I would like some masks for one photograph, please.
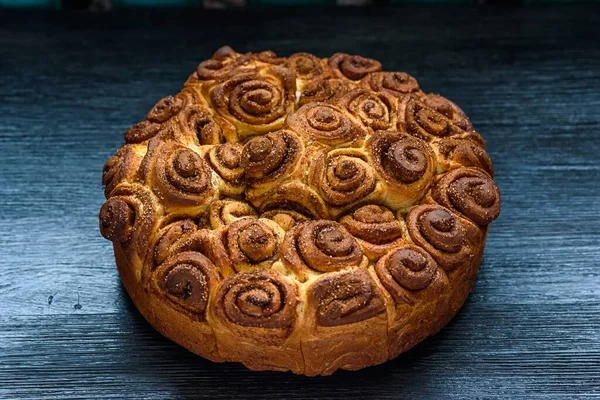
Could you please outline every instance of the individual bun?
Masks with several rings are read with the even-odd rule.
[[[361,265],[364,261],[362,249],[356,239],[339,223],[327,220],[317,220],[299,224],[287,232],[284,241],[281,252],[282,259],[288,268],[292,271],[303,281],[316,272],[328,272]]]
[[[141,313],[158,331],[197,354],[217,362],[240,362],[254,370],[292,371],[304,375],[329,375],[339,369],[356,370],[390,360],[441,329],[459,310],[473,286],[483,254],[489,224],[500,214],[500,192],[493,179],[494,171],[484,143],[463,110],[442,95],[424,93],[415,78],[405,72],[383,72],[380,61],[340,52],[326,59],[304,52],[282,58],[271,51],[242,54],[224,46],[192,72],[180,93],[160,99],[143,120],[124,132],[125,143],[105,164],[101,175],[106,200],[99,213],[100,234],[111,241],[122,282]]]
[[[380,62],[376,60],[355,55],[351,55],[342,53],[337,53],[328,59],[328,64],[333,73],[336,77],[350,80],[357,81],[371,73],[381,71],[382,66]]]
[[[406,236],[405,231],[405,227],[402,221],[398,220],[392,211],[385,207],[374,204],[370,204],[361,207],[349,214],[342,217],[340,221],[349,232],[356,237],[366,255],[372,260],[376,260],[389,253],[392,248],[397,247],[404,243],[403,236]]]
[[[296,82],[293,73],[287,68],[276,66],[269,66],[260,68],[237,71],[221,76],[209,90],[210,102],[218,114],[236,126],[239,136],[244,137],[272,131],[282,127],[286,116],[294,110],[295,100]]]
[[[492,178],[484,172],[475,168],[460,168],[451,171],[443,176],[432,191],[432,195],[436,202],[450,209],[481,226],[486,226],[498,217],[500,210],[500,193],[498,188]]]
[[[363,125],[375,131],[379,130],[394,129],[396,124],[396,99],[383,93],[375,93],[371,91],[363,89],[353,89],[340,96],[336,103],[356,118],[361,121]]]
[[[341,108],[331,104],[315,102],[316,103],[309,103],[301,107],[294,113],[289,115],[287,120],[287,124],[290,129],[296,132],[308,142],[316,142],[324,146],[337,147],[359,147],[364,141],[368,132],[359,121],[352,117]]]
[[[370,159],[386,190],[385,204],[394,208],[411,206],[421,199],[433,182],[435,171],[435,164],[436,160],[432,148],[424,141],[397,131],[377,131],[369,139],[366,146]]]
[[[320,79],[311,81],[302,87],[298,100],[298,106],[302,106],[309,103],[320,102],[334,102],[345,93],[355,87],[352,83],[341,79]]]
[[[151,188],[156,195],[165,202],[164,205],[167,210],[174,210],[185,208],[192,210],[199,209],[215,195],[215,189],[212,178],[213,172],[208,164],[198,152],[173,140],[160,141],[155,139],[150,145],[142,163],[140,175],[146,185]]]
[[[408,74],[403,72],[379,72],[370,74],[361,82],[361,86],[374,92],[383,93],[397,97],[404,97],[409,94],[415,94],[420,95],[421,91],[416,79]]]

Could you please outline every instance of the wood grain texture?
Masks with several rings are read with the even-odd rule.
[[[120,13],[100,15],[0,13],[0,398],[237,398],[248,397],[309,399],[314,398],[600,398],[600,37],[600,8],[556,7],[543,8],[427,8],[386,10],[261,11],[227,14],[219,12]],[[157,334],[135,310],[119,282],[110,244],[99,236],[96,216],[103,201],[100,179],[103,162],[120,146],[125,128],[140,120],[159,98],[176,92],[197,63],[225,43],[241,51],[271,49],[283,55],[305,50],[325,57],[338,50],[378,58],[388,70],[404,70],[416,76],[424,90],[437,92],[460,104],[486,139],[503,197],[502,215],[491,227],[480,277],[465,307],[444,330],[394,361],[354,373],[340,372],[329,378],[308,378],[278,373],[252,373],[237,365],[219,365],[200,359]]]

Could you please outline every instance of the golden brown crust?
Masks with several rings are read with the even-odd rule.
[[[379,201],[383,196],[383,186],[378,182],[374,168],[369,164],[367,153],[357,149],[337,149],[330,151],[323,150],[313,155],[313,160],[309,168],[308,175],[309,184],[317,191],[330,208],[332,215],[336,215],[348,208],[358,204],[362,204],[371,201]]]
[[[281,128],[287,114],[293,111],[296,86],[293,72],[283,67],[275,66],[256,69],[250,69],[228,74],[221,76],[210,90],[210,100],[217,113],[232,123],[237,127],[239,135],[243,137],[271,131]]]
[[[245,202],[233,200],[218,200],[210,204],[209,211],[209,219],[211,228],[216,229],[231,224],[240,219],[245,218],[257,218],[258,215],[252,206]]]
[[[134,125],[125,132],[124,137],[127,143],[138,144],[150,139],[158,134],[161,128],[160,124],[152,122],[145,120]]]
[[[308,217],[298,212],[292,210],[282,209],[273,209],[262,214],[260,218],[265,218],[270,219],[277,223],[283,230],[288,231],[293,228],[296,224],[309,221]]]
[[[197,85],[216,80],[221,76],[230,72],[238,68],[242,68],[250,64],[252,60],[252,57],[248,55],[242,55],[236,52],[228,46],[224,46],[216,51],[214,55],[209,59],[201,62],[198,66],[195,72],[191,74],[186,83],[186,86]]]
[[[447,137],[459,137],[466,134],[466,131],[456,124],[453,118],[448,117],[436,109],[429,106],[420,98],[414,95],[406,95],[399,100],[398,113],[398,128],[402,131],[419,138],[429,141]],[[458,117],[455,112],[452,117]]]
[[[420,95],[421,91],[415,78],[404,72],[375,72],[370,74],[361,82],[361,86],[375,92],[385,93],[397,97],[402,97],[408,94],[413,94]]]
[[[432,192],[433,197],[435,201],[444,206],[469,219],[479,225],[484,227],[497,218],[500,212],[500,193],[498,188],[492,179],[484,172],[475,168],[460,168],[447,173],[435,186]]]
[[[213,256],[223,275],[228,276],[232,271],[239,272],[245,270],[259,268],[270,268],[274,261],[276,261],[283,234],[276,224],[267,220],[259,220],[251,218],[243,218],[215,231],[213,237]]]
[[[354,87],[354,85],[346,80],[338,79],[323,79],[312,81],[303,86],[298,101],[298,106],[302,106],[306,104],[317,102],[325,102],[334,103],[339,98]]]
[[[354,370],[381,363],[388,359],[387,330],[388,332],[386,309],[382,292],[367,269],[361,268],[329,273],[307,285],[307,297],[304,316],[305,320],[302,344],[305,362],[305,375],[328,375],[338,369]]]
[[[208,258],[199,252],[187,251],[178,254],[165,260],[155,272],[152,277],[152,288],[158,296],[162,296],[176,308],[187,314],[193,319],[206,320],[205,312],[209,303],[209,299],[213,294],[219,278],[216,268]]]
[[[184,108],[173,118],[178,129],[176,129],[177,135],[177,139],[185,143],[199,145],[215,145],[226,142],[231,143],[236,143],[238,139],[234,126],[226,120],[214,114],[206,107],[202,105],[189,105]]]
[[[448,209],[441,206],[433,205],[422,205],[412,209],[407,216],[408,232],[413,242],[422,247],[432,255],[432,256],[440,265],[443,269],[451,270],[462,264],[467,263],[474,257],[475,252],[472,243],[468,242],[467,229],[459,218]]]
[[[154,191],[157,195],[167,206],[167,210],[181,208],[200,209],[215,194],[215,190],[212,179],[212,171],[202,156],[193,150],[172,140],[161,141],[153,140],[150,144],[141,166],[141,180]]]
[[[367,134],[367,130],[354,118],[343,112],[342,108],[326,103],[309,103],[299,108],[295,113],[289,115],[286,122],[289,128],[296,132],[310,142],[313,141],[320,143],[326,146],[343,147],[357,147],[362,144]]]
[[[346,110],[357,119],[361,121],[364,126],[370,128],[375,131],[393,129],[396,125],[396,99],[384,93],[377,93],[364,89],[353,89],[340,96],[335,102],[337,105]]]
[[[310,81],[326,79],[331,77],[332,73],[325,61],[309,53],[296,53],[287,58],[286,64],[287,68],[294,73],[297,79],[303,83]]]
[[[100,211],[99,218],[101,234],[107,239],[119,244],[134,262],[138,263],[145,258],[149,241],[157,227],[158,221],[162,212],[162,207],[157,199],[148,188],[138,184],[125,184],[118,185],[111,193],[111,197],[105,202]]]
[[[131,263],[127,254],[117,245],[113,245],[116,262],[123,284],[137,308],[149,323],[162,334],[191,351],[215,362],[221,362],[225,361],[218,352],[216,344],[216,337],[213,329],[207,321],[192,318],[173,307],[170,302],[166,302],[162,296],[158,296],[152,291],[143,287],[132,273],[134,267]]]
[[[211,147],[206,154],[206,158],[213,170],[218,176],[218,184],[220,195],[235,198],[241,198],[246,188],[246,182],[244,178],[244,169],[242,161],[242,153],[243,147],[238,144],[232,143],[225,143]]]
[[[494,176],[494,170],[490,159],[486,152],[484,147],[476,141],[468,138],[461,138],[457,139],[445,138],[431,144],[438,158],[438,173],[442,173],[454,168],[467,167],[477,167],[482,169],[492,177]]]
[[[105,189],[105,195],[107,199],[113,190],[121,183],[133,181],[142,160],[142,156],[137,152],[134,145],[126,144],[117,151],[104,165],[102,173],[102,183]]]
[[[246,198],[257,201],[259,197],[282,181],[294,177],[298,174],[298,168],[304,152],[304,145],[298,135],[288,130],[279,130],[265,135],[252,138],[244,146],[242,155],[241,164],[244,170],[245,180],[250,186]]]
[[[356,81],[361,79],[370,73],[376,72],[381,70],[381,63],[376,60],[355,55],[350,55],[342,53],[337,53],[328,59],[328,64],[336,78],[347,79]]]
[[[156,104],[147,115],[146,118],[149,121],[155,123],[161,123],[165,122],[177,114],[182,110],[185,105],[185,103],[183,99],[179,97],[167,96],[156,103]]]
[[[344,216],[340,219],[340,223],[344,225],[352,235],[356,237],[364,252],[371,260],[375,261],[404,243],[402,236],[404,232],[404,228],[402,224],[387,207],[371,204],[359,208],[352,213]]]
[[[297,373],[303,373],[302,353],[299,336],[297,332],[298,318],[297,307],[300,295],[297,288],[297,283],[273,269],[259,269],[247,271],[231,276],[222,282],[211,312],[211,325],[215,328],[219,352],[227,361],[241,361],[250,368],[256,370],[291,370]]]
[[[358,266],[363,263],[363,253],[356,239],[341,225],[333,221],[323,220],[317,220],[299,224],[294,227],[286,233],[281,251],[282,261],[302,280],[306,280],[312,271],[328,272]]]
[[[126,144],[104,165],[102,181],[107,199],[99,214],[101,235],[112,241],[117,265],[125,287],[143,316],[161,333],[194,352],[214,361],[237,361],[254,370],[292,371],[304,375],[328,375],[339,369],[355,370],[391,359],[439,330],[454,316],[470,292],[482,258],[488,226],[500,213],[500,196],[483,140],[460,107],[439,95],[423,93],[415,79],[406,73],[383,72],[376,60],[339,53],[326,60],[303,52],[284,58],[270,51],[241,54],[226,46],[198,66],[178,94],[161,99],[142,121],[125,132]]]
[[[367,143],[367,150],[372,164],[379,175],[386,190],[385,204],[393,208],[406,207],[411,205],[422,198],[433,181],[435,170],[435,156],[430,146],[425,142],[416,138],[394,131],[379,131],[372,135]]]
[[[455,125],[465,131],[469,132],[473,131],[473,127],[469,119],[463,111],[456,104],[445,98],[439,95],[430,93],[422,97],[422,101],[426,106],[435,110],[450,120]]]

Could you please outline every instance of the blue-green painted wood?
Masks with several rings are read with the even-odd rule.
[[[97,14],[0,12],[0,399],[73,399],[78,398],[215,399],[248,398],[281,399],[592,399],[600,396],[600,55],[600,9],[592,7],[555,6],[518,8],[435,8],[303,10],[261,10],[232,12],[164,10]],[[378,58],[388,70],[404,70],[418,77],[423,90],[438,92],[457,102],[470,116],[476,128],[485,136],[503,198],[502,216],[491,227],[480,276],[462,312],[438,334],[394,361],[355,373],[341,372],[327,378],[302,378],[290,374],[249,372],[239,365],[213,364],[189,353],[156,333],[138,314],[120,284],[109,243],[98,235],[97,213],[104,200],[100,181],[103,162],[120,146],[125,128],[142,119],[158,98],[175,93],[197,64],[225,43],[241,51],[272,49],[282,55],[305,50],[323,56],[342,51]]]

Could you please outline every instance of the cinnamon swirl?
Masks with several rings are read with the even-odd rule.
[[[226,46],[198,65],[179,93],[161,99],[142,121],[125,131],[125,143],[105,164],[101,176],[106,200],[99,213],[99,232],[112,243],[121,279],[138,309],[156,330],[192,351],[211,360],[240,362],[252,370],[289,371],[306,375],[329,375],[340,369],[355,370],[387,361],[438,331],[458,312],[475,282],[490,224],[500,213],[500,192],[493,180],[494,170],[483,139],[459,105],[437,94],[427,94],[409,73],[383,71],[379,60],[341,53],[325,58],[302,52],[283,57],[271,51],[239,53]]]

